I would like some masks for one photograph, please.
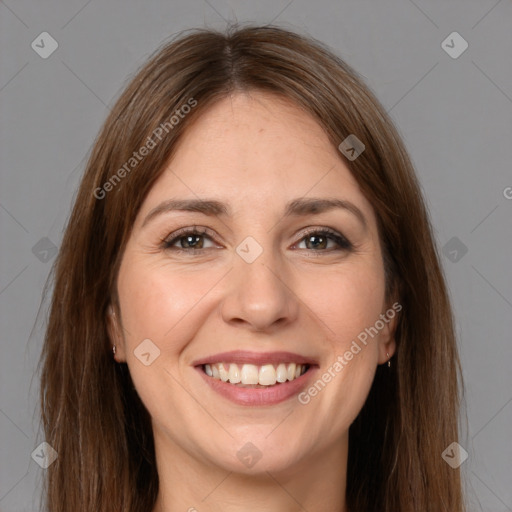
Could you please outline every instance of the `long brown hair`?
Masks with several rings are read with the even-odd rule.
[[[397,349],[391,368],[379,366],[367,402],[350,428],[347,485],[347,502],[350,512],[460,512],[464,509],[459,471],[445,464],[440,453],[457,438],[461,379],[450,305],[427,214],[411,162],[388,115],[354,70],[315,40],[275,27],[232,27],[224,33],[199,29],[181,35],[157,51],[134,77],[114,105],[92,149],[54,268],[54,288],[42,358],[41,408],[46,441],[60,454],[47,471],[45,497],[50,512],[148,511],[153,509],[159,486],[150,418],[133,386],[127,366],[113,362],[106,320],[108,306],[116,303],[116,277],[120,259],[138,211],[149,189],[164,169],[187,125],[214,103],[235,91],[260,90],[286,97],[317,120],[336,147],[352,133],[366,145],[363,154],[347,164],[376,213],[384,255],[388,290],[403,306],[396,333]],[[135,165],[130,158],[150,139],[156,143]]]

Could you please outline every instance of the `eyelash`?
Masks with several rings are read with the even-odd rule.
[[[173,248],[172,246],[182,238],[192,235],[199,236],[206,236],[213,241],[213,236],[208,228],[199,228],[195,227],[184,228],[170,235],[173,237],[162,240],[162,248],[166,250],[171,250],[178,253],[188,253],[197,254],[211,248],[202,249],[190,248]],[[333,248],[321,250],[307,249],[301,249],[316,253],[322,252],[329,253],[333,251],[352,251],[354,247],[352,243],[344,236],[337,232],[329,228],[318,228],[307,231],[297,243],[303,242],[308,237],[315,235],[327,238],[336,242],[339,248]]]

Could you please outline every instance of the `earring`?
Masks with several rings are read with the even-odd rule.
[[[115,312],[113,308],[111,306],[109,312],[112,317],[115,317]],[[116,346],[117,345],[113,344],[112,350],[114,358],[115,359],[116,350]]]
[[[391,363],[389,357],[389,353],[387,352],[386,354],[388,358],[388,362],[387,363],[389,369],[391,367]]]

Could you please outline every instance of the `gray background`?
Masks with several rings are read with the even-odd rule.
[[[30,455],[43,439],[38,429],[36,365],[41,348],[43,329],[41,322],[34,328],[44,284],[62,235],[62,230],[92,143],[108,111],[125,81],[160,43],[182,29],[203,26],[224,28],[227,20],[262,23],[272,22],[319,38],[359,71],[395,120],[414,161],[429,205],[440,249],[446,247],[442,259],[454,304],[465,382],[469,427],[461,443],[470,455],[463,465],[470,511],[502,512],[512,510],[512,442],[511,314],[512,310],[511,237],[512,185],[512,3],[508,0],[453,1],[430,0],[343,1],[271,0],[254,1],[200,0],[165,2],[104,1],[96,0],[48,1],[0,0],[0,33],[1,171],[0,212],[2,255],[0,270],[1,339],[0,376],[0,512],[36,511],[43,471]],[[455,30],[470,44],[456,60],[447,54],[440,43]],[[30,46],[46,30],[60,45],[51,56],[43,60]]]

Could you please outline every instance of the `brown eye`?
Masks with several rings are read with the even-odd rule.
[[[306,244],[306,248],[309,249],[323,249],[327,248],[329,240],[328,237],[314,234],[315,235],[309,235],[305,238]]]
[[[196,250],[207,249],[215,247],[211,236],[207,235],[205,230],[199,230],[196,228],[186,228],[170,235],[166,240],[164,240],[162,245],[164,249],[180,251],[188,251],[192,252]]]
[[[323,229],[325,230],[320,230],[312,231],[305,236],[299,243],[305,242],[305,249],[314,251],[329,252],[332,250],[348,250],[352,249],[352,244],[342,235],[334,231]]]
[[[203,247],[204,242],[203,235],[195,234],[188,235],[182,236],[175,239],[179,244],[179,248],[187,249],[190,248],[198,249]],[[172,243],[169,247],[173,245]]]

